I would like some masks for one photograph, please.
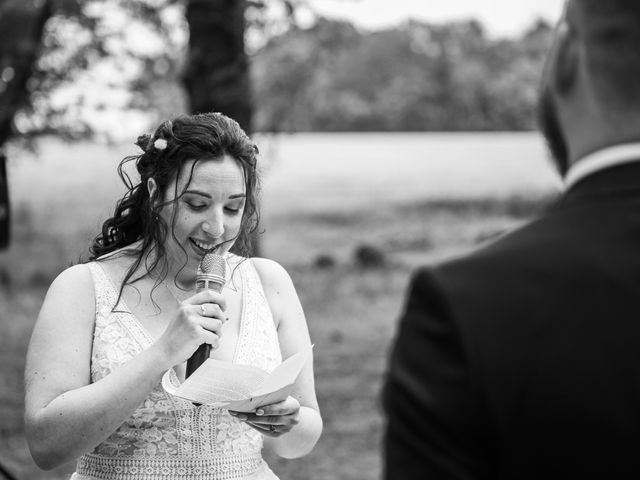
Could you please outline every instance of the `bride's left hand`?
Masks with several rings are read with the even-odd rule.
[[[276,438],[288,433],[299,421],[298,416],[300,408],[299,402],[294,398],[290,396],[288,398],[280,402],[260,407],[254,412],[242,412],[228,411],[231,415],[244,422],[262,434],[269,437]]]

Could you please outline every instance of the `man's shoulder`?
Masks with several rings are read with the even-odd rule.
[[[439,329],[454,328],[466,345],[473,345],[473,350],[482,351],[487,344],[495,350],[496,339],[508,338],[510,344],[520,337],[519,329],[526,329],[527,317],[543,306],[555,301],[542,291],[547,288],[553,289],[555,262],[556,266],[561,256],[555,249],[558,240],[552,237],[559,235],[554,228],[549,228],[546,219],[541,218],[500,237],[468,254],[422,266],[414,272],[403,316],[403,322],[412,326],[437,325]]]
[[[568,229],[551,218],[541,217],[468,253],[420,267],[413,274],[413,301],[424,301],[417,298],[428,299],[430,305],[437,301],[440,309],[445,310],[462,320],[466,317],[490,317],[513,316],[529,305],[538,305],[544,289],[555,289],[558,283],[563,281],[558,271],[575,244]]]
[[[482,275],[494,275],[499,273],[515,275],[519,269],[552,269],[558,266],[553,260],[563,257],[565,253],[576,246],[569,225],[558,220],[552,216],[545,216],[503,234],[483,244],[478,246],[468,253],[445,259],[426,268],[434,271],[437,276],[446,276],[463,273]]]

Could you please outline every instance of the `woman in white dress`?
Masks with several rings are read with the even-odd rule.
[[[182,117],[163,123],[153,135],[138,138],[143,154],[122,161],[119,172],[129,189],[92,244],[92,261],[67,268],[50,286],[30,342],[26,371],[26,433],[32,456],[40,468],[49,469],[78,458],[74,479],[276,479],[262,458],[263,446],[288,459],[302,456],[314,448],[323,426],[315,395],[312,361],[308,361],[288,398],[250,413],[232,412],[206,405],[198,406],[165,392],[159,380],[172,367],[180,380],[185,378],[185,362],[203,342],[212,345],[211,358],[273,370],[283,359],[309,347],[310,341],[306,320],[290,277],[283,268],[271,260],[245,257],[251,233],[257,226],[256,191],[256,148],[237,123],[220,113]],[[228,280],[220,293],[209,290],[194,294],[196,269],[205,254],[213,251],[226,257]],[[133,183],[123,171],[124,163],[134,161],[141,181]]]

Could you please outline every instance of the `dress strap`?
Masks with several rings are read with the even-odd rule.
[[[93,261],[86,264],[90,271],[92,276],[95,295],[96,310],[96,314],[103,313],[107,310],[110,311],[115,306],[117,298],[117,293],[115,290],[111,281],[102,267],[97,262]]]
[[[87,264],[91,272],[94,283],[94,287],[96,302],[96,321],[99,323],[117,321],[126,328],[135,339],[145,348],[154,343],[154,339],[143,326],[122,300],[118,303],[119,292],[115,285],[102,266],[97,262],[91,262]]]
[[[243,258],[237,266],[241,277],[243,302],[242,322],[238,340],[238,347],[234,361],[238,363],[252,365],[270,371],[281,362],[281,357],[278,339],[273,317],[258,273],[251,259]]]

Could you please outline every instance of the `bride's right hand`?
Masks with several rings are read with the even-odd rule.
[[[213,349],[217,348],[221,335],[222,325],[226,322],[227,318],[224,312],[226,308],[225,298],[219,293],[212,290],[204,290],[197,293],[181,302],[172,319],[157,343],[157,347],[162,349],[164,357],[170,362],[172,366],[184,362],[191,357],[198,347],[203,343],[209,343]]]

